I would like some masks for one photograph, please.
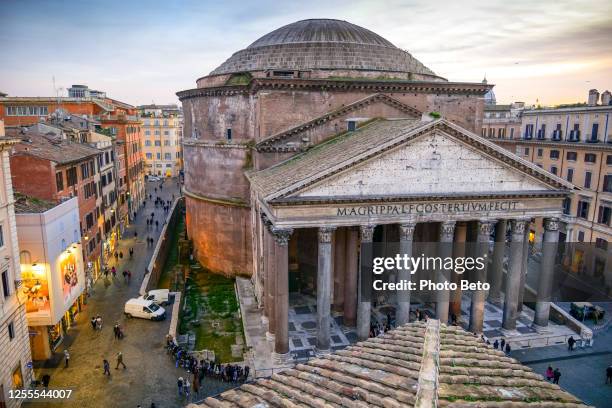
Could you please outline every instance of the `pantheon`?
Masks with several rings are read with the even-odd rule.
[[[355,327],[360,340],[368,337],[372,304],[359,300],[359,264],[367,264],[369,255],[360,250],[364,243],[398,242],[403,253],[409,253],[413,243],[424,242],[512,242],[504,288],[492,287],[488,293],[473,292],[469,330],[481,332],[485,296],[493,301],[503,299],[503,329],[512,331],[516,324],[525,258],[526,224],[542,217],[545,221],[544,242],[558,241],[558,218],[571,184],[479,136],[481,132],[485,94],[493,88],[485,82],[452,82],[435,73],[411,55],[374,32],[342,20],[314,19],[295,22],[270,32],[234,54],[213,71],[197,80],[197,88],[177,92],[184,109],[184,154],[187,231],[194,244],[195,257],[209,270],[223,274],[250,276],[275,352],[281,357],[289,352],[288,317],[291,295],[297,293],[316,297],[317,348],[322,351],[330,348],[329,320],[340,314],[344,325]],[[410,297],[402,293],[391,305],[398,326],[410,320]],[[445,323],[453,310],[452,293],[435,303],[435,316]],[[549,303],[537,303],[534,324],[547,326]],[[545,273],[539,290],[551,290]],[[501,262],[501,257],[493,254],[492,264]]]

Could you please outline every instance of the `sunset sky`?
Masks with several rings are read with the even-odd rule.
[[[485,75],[490,83],[494,83],[498,102],[524,101],[528,103],[554,104],[585,101],[589,88],[612,89],[612,2],[608,0],[504,1],[358,1],[310,0],[306,2],[280,1],[115,1],[65,1],[1,0],[0,5],[0,42],[1,46],[0,91],[13,96],[54,96],[53,80],[64,90],[72,84],[84,84],[107,92],[109,96],[133,104],[177,102],[176,91],[195,87],[195,80],[218,66],[234,52],[247,46],[259,37],[283,25],[306,18],[334,18],[346,20],[374,31],[410,53],[438,74],[452,81],[480,82]]]

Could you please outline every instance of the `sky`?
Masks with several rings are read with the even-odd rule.
[[[108,96],[134,105],[153,103],[177,103],[176,91],[194,88],[196,79],[207,74],[236,52],[270,31],[295,21],[308,18],[333,18],[345,20],[372,30],[413,55],[437,74],[452,81],[481,82],[484,76],[493,84],[498,103],[517,101],[547,105],[586,101],[588,89],[612,89],[612,0],[541,0],[482,0],[478,1],[382,0],[235,1],[81,0],[70,1],[0,0],[0,91],[13,96],[52,96],[65,93],[70,84],[85,84],[92,88],[106,91]]]

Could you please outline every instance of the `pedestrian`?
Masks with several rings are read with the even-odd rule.
[[[67,349],[64,349],[64,353],[65,367],[66,369],[69,365],[69,363],[70,355]]]
[[[506,342],[505,338],[502,338],[501,340],[500,347],[501,345],[500,350],[502,350],[503,351],[505,347]]]
[[[110,376],[111,375],[110,370],[110,362],[109,364],[108,360],[104,359],[103,362],[104,375]]]
[[[150,408],[156,408],[156,406],[154,402],[152,402],[150,406]]]
[[[116,269],[113,265],[113,267],[111,271],[113,280],[116,278]]]
[[[117,263],[118,259],[119,256],[117,252],[116,253],[115,251],[114,256],[116,260]]]
[[[92,317],[91,321],[92,329],[96,330],[96,317]]]
[[[136,230],[134,233],[135,240],[137,240],[138,236],[138,232]]]
[[[135,210],[133,213],[133,218],[136,219],[137,213]]]
[[[152,194],[149,194],[149,198],[151,201],[152,197]]]
[[[511,347],[509,343],[506,343],[505,349],[505,353],[508,355],[511,351]]]
[[[100,330],[102,329],[102,319],[100,315],[97,315],[96,320],[97,329]]]
[[[560,370],[558,368],[554,368],[556,369],[553,372],[553,383],[555,384],[559,384],[559,381],[561,374]]]
[[[114,335],[115,339],[119,339],[119,325],[120,324],[116,323],[113,329],[114,331]]]
[[[493,344],[494,349],[496,349],[497,350],[499,346],[499,341],[496,339]]]
[[[570,336],[567,341],[568,345],[568,351],[573,351],[576,340],[572,337],[574,336]]]
[[[115,369],[118,369],[119,365],[122,365],[123,367],[123,369],[125,369],[127,368],[123,361],[123,356],[122,352],[118,352],[117,355],[117,363]]]
[[[104,271],[105,279],[109,278],[108,277],[109,271],[108,267],[105,267],[103,273]]]
[[[155,186],[154,190],[157,194],[157,188]]]
[[[553,370],[551,366],[548,366],[548,367],[545,373],[545,378],[546,376],[547,381],[552,382],[554,375]]]
[[[188,379],[185,379],[185,381],[183,383],[184,392],[186,397],[189,397],[190,395],[190,383]]]
[[[156,228],[156,232],[158,230],[159,222],[157,219],[155,222]]]
[[[133,257],[134,252],[133,248],[131,248],[129,250],[129,254],[131,260]]]
[[[183,378],[181,377],[179,377],[177,382],[178,390],[179,395],[182,395],[183,387]]]
[[[124,276],[124,280],[127,284],[127,272],[125,269],[122,273],[123,278]]]
[[[612,365],[611,365],[607,367],[606,372],[606,384],[612,384]]]
[[[42,383],[45,389],[47,389],[49,385],[50,379],[50,375],[48,374],[44,374],[42,377]]]
[[[131,277],[132,275],[130,270],[127,270],[127,281],[128,285],[129,285],[131,281]]]
[[[119,258],[122,259],[123,259],[123,254],[121,250],[119,253]]]

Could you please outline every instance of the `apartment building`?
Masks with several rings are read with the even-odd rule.
[[[138,107],[140,112],[140,118],[143,124],[144,135],[143,142],[143,150],[145,158],[145,166],[146,174],[167,177],[174,177],[179,175],[182,168],[182,113],[176,105],[144,105]]]
[[[5,138],[3,121],[0,119],[0,351],[0,407],[14,408],[20,406],[20,400],[8,399],[8,392],[13,389],[28,386],[33,377],[28,328],[26,318],[26,311],[21,286],[22,279],[19,262],[19,251],[15,218],[14,201],[11,179],[9,160],[9,151],[17,141]]]
[[[568,242],[581,242],[594,243],[598,248],[607,249],[612,241],[612,105],[610,92],[606,91],[601,95],[595,90],[590,90],[587,104],[523,110],[521,116],[521,135],[513,139],[490,136],[488,131],[482,133],[523,158],[572,183],[578,188],[572,196],[565,201],[561,232],[561,237]],[[541,224],[537,222],[533,232],[536,237],[540,236]]]

